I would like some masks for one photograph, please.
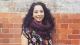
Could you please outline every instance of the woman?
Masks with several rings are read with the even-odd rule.
[[[37,3],[33,3],[30,8],[28,12],[23,21],[22,29],[22,33],[28,40],[28,45],[51,45],[50,40],[51,42],[51,33],[54,28],[54,18],[52,18],[52,17],[49,10],[48,9],[45,5],[44,3],[38,2]]]

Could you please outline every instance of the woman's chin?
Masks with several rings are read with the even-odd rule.
[[[42,20],[35,20],[38,22],[42,22]]]

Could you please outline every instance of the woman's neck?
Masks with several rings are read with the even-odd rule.
[[[32,20],[39,23],[42,23],[42,21]]]

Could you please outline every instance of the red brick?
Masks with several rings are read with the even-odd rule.
[[[9,41],[9,43],[21,43],[21,39],[19,38],[10,38]]]
[[[1,22],[0,24],[0,28],[3,28],[3,24]]]
[[[57,23],[56,24],[56,28],[61,28],[61,24]]]
[[[65,15],[61,15],[61,19],[68,19],[68,15],[66,13]]]
[[[2,28],[2,33],[9,33],[9,29],[7,28]]]
[[[72,34],[80,34],[80,30],[74,30],[73,29]]]
[[[1,43],[0,45],[22,45],[19,43],[20,44],[12,43],[14,44],[6,43]]]
[[[68,28],[68,24],[64,23],[62,25],[61,23],[61,28],[69,29]]]
[[[0,43],[9,43],[9,39],[3,38],[1,38],[0,41]]]
[[[2,17],[0,17],[0,24],[2,24]]]
[[[22,24],[13,24],[14,28],[22,28]]]
[[[67,19],[63,19],[62,18],[61,23],[69,23],[69,20]]]
[[[0,34],[0,38],[12,38],[14,36],[11,34]]]
[[[20,38],[21,35],[19,34],[0,34],[0,38]]]
[[[21,34],[13,34],[13,38],[21,38]]]
[[[80,19],[68,19],[69,21],[69,23],[80,23]]]
[[[67,16],[69,17],[67,18],[72,19],[80,19],[80,14],[72,14]]]
[[[61,15],[61,19],[56,20],[61,23],[80,23],[80,21],[78,20],[80,20],[79,16],[80,17],[79,15],[80,15],[79,13],[78,15],[74,14],[58,14]],[[57,19],[59,17],[56,16],[55,18]],[[74,15],[74,16],[73,17],[73,15]],[[78,17],[78,18],[77,19],[77,17]]]
[[[64,17],[61,21],[61,23],[80,23],[80,19],[64,19]]]
[[[9,24],[7,23],[8,24],[3,24],[3,28],[13,28],[13,24]]]
[[[79,45],[80,41],[79,43],[79,40],[77,40],[73,39],[72,41],[71,39],[71,43],[74,45]]]
[[[18,24],[22,23],[21,22],[20,18],[11,18],[9,22],[11,23],[15,23],[16,24],[17,23]],[[19,19],[19,20],[18,21],[18,19]]]
[[[67,38],[72,39],[80,39],[80,35],[76,35],[72,34],[67,36],[69,37]]]
[[[61,21],[61,16],[57,14],[57,15],[54,16],[56,23],[60,23]]]
[[[76,30],[80,29],[80,23],[71,23],[73,24],[69,24],[69,28],[74,29],[72,30]]]
[[[71,40],[57,40],[56,44],[57,43],[67,44],[71,44]]]
[[[4,24],[6,23],[9,23],[8,18],[4,18],[3,16],[2,21]]]
[[[61,14],[61,19],[57,19],[60,20],[59,23],[70,23],[70,19],[69,21],[68,16],[64,15],[66,16],[62,15]]]
[[[14,34],[21,34],[22,28],[10,28],[9,31],[9,33]]]

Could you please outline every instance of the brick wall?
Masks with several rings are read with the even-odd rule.
[[[80,14],[70,14],[60,13],[56,13],[54,14],[56,26],[56,33],[53,33],[55,34],[51,36],[53,36],[53,44],[58,45],[80,45]],[[0,45],[21,45],[21,26],[23,18],[23,14],[19,13],[0,13]]]
[[[22,20],[21,16],[18,16],[21,14],[15,13],[0,13],[0,45],[20,45],[21,41],[21,37],[20,39],[21,35],[21,26]]]
[[[59,45],[80,45],[80,14],[68,14],[60,13],[62,14],[58,13],[60,14],[55,14],[56,26],[56,32],[54,36],[53,34],[53,36],[54,41],[55,39],[54,44]],[[55,37],[55,38],[54,39],[54,37]]]

